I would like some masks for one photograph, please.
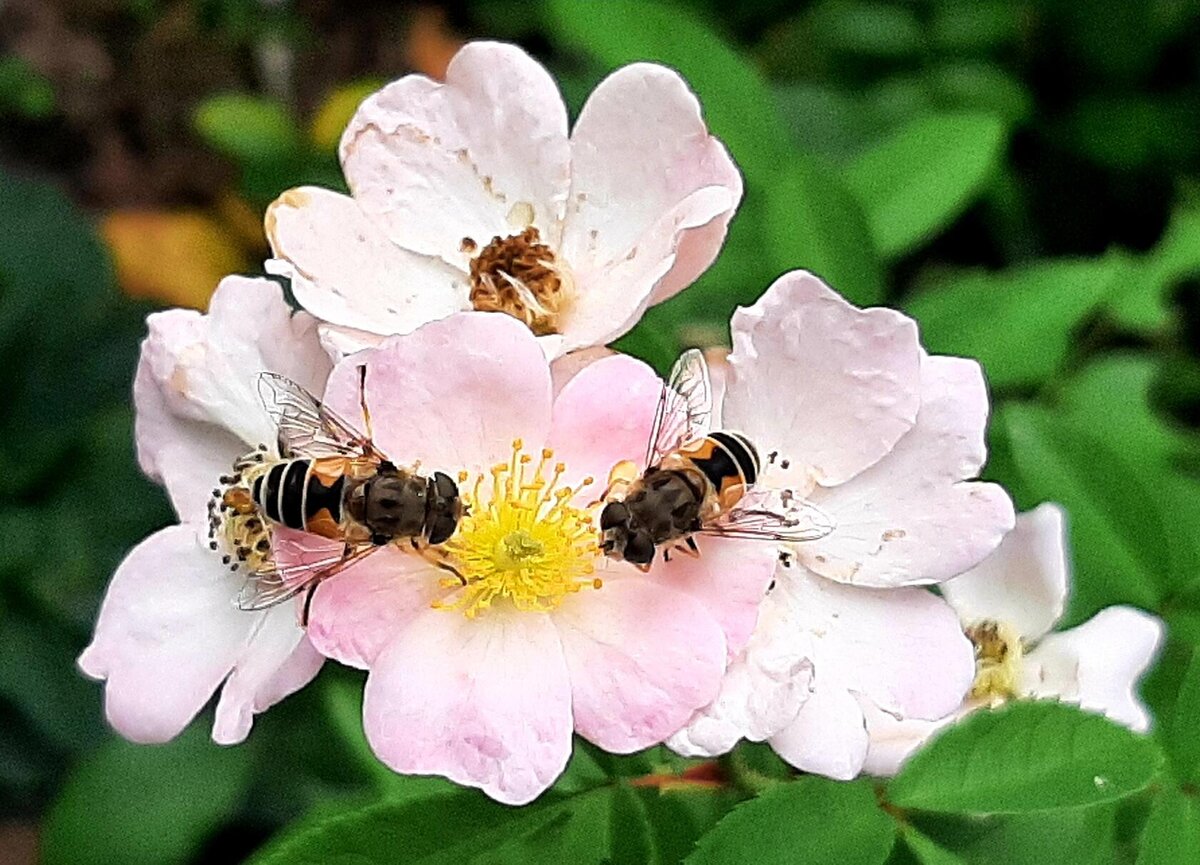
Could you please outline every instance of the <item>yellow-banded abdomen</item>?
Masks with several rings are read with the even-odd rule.
[[[342,509],[347,470],[351,461],[341,456],[315,459],[303,458],[275,462],[253,479],[251,489],[252,497],[261,514],[272,521],[288,527],[335,539],[341,537]]]
[[[715,431],[702,438],[681,447],[679,453],[689,459],[694,466],[702,472],[722,499],[722,506],[729,507],[743,491],[755,483],[760,472],[760,462],[757,450],[751,441],[739,433],[730,431]]]

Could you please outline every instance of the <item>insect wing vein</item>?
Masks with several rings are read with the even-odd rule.
[[[665,456],[685,443],[706,436],[711,429],[713,408],[712,388],[707,365],[701,350],[691,349],[682,354],[674,365],[661,393],[648,445],[645,463],[647,467],[657,465]]]

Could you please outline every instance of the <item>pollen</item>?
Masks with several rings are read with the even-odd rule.
[[[559,317],[571,293],[572,280],[567,270],[559,264],[551,247],[542,241],[537,227],[529,226],[519,234],[502,237],[496,235],[470,262],[470,300],[475,310],[504,312],[522,321],[537,335],[559,333]]]
[[[456,589],[446,598],[434,603],[435,608],[460,611],[471,619],[505,604],[517,610],[543,612],[556,609],[568,595],[587,589],[601,589],[602,581],[594,574],[599,548],[591,515],[571,503],[583,489],[595,482],[590,477],[574,487],[561,483],[565,465],[553,462],[553,451],[544,449],[535,463],[519,439],[513,443],[511,460],[491,468],[490,475],[477,475],[472,491],[464,496],[470,509],[453,538],[443,547],[455,576],[443,580],[443,587]]]
[[[1012,626],[1006,623],[987,620],[980,622],[966,629],[966,634],[975,646],[976,675],[969,695],[971,699],[995,703],[1004,701],[1018,696],[1023,653],[1023,648],[1020,636]]]

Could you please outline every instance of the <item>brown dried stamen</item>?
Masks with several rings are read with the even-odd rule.
[[[470,300],[475,310],[504,312],[524,322],[537,335],[558,333],[558,316],[565,297],[562,271],[555,266],[555,254],[547,244],[541,242],[538,229],[530,226],[519,234],[505,237],[495,237],[470,262],[471,289]],[[466,238],[462,248],[467,249]]]

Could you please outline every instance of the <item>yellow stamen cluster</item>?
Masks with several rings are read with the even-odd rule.
[[[577,487],[559,486],[566,467],[561,463],[552,464],[553,452],[545,448],[535,467],[517,439],[510,462],[492,467],[489,484],[485,490],[486,476],[480,475],[466,498],[469,509],[454,537],[444,545],[448,565],[458,576],[444,579],[442,585],[459,589],[434,607],[460,611],[471,619],[503,601],[524,612],[555,610],[567,596],[586,588],[601,588],[601,580],[593,575],[599,550],[591,516],[571,503],[582,489],[595,481],[588,477]]]
[[[975,646],[976,676],[970,692],[970,699],[999,702],[1018,696],[1023,652],[1023,648],[1020,636],[1012,626],[1002,622],[982,621],[966,629],[966,634]]]

